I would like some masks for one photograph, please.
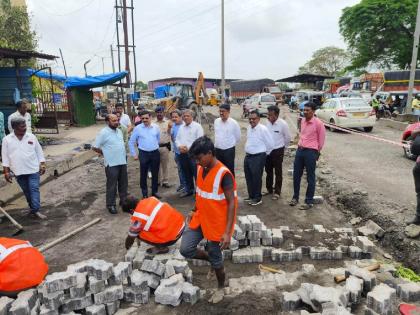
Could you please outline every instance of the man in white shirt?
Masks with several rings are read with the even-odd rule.
[[[26,122],[24,117],[16,117],[11,120],[11,127],[13,131],[2,140],[2,157],[4,177],[7,182],[11,183],[14,175],[23,192],[30,208],[30,214],[41,219],[46,219],[46,216],[40,213],[40,194],[39,190],[40,182],[40,175],[44,174],[46,169],[45,160],[42,149],[36,137],[31,133],[26,133]]]
[[[289,127],[285,121],[279,117],[280,109],[274,105],[268,108],[268,119],[266,126],[270,132],[274,143],[273,149],[269,155],[267,155],[265,167],[266,174],[266,188],[267,190],[263,195],[273,194],[272,200],[278,200],[281,194],[282,182],[282,165],[285,148],[289,145],[291,138]],[[273,188],[273,170],[275,174],[275,182]]]
[[[132,130],[133,129],[132,124],[130,118],[127,114],[124,113],[124,107],[122,103],[117,103],[115,106],[115,112],[121,114],[120,120],[120,124],[126,127],[127,129],[128,135]]]
[[[269,131],[266,126],[260,124],[260,116],[259,111],[255,110],[250,112],[248,120],[250,124],[247,128],[247,140],[245,146],[245,151],[246,153],[244,161],[244,169],[247,186],[248,194],[249,197],[243,200],[253,206],[258,205],[262,203],[262,196],[261,192],[262,184],[262,178],[267,155],[270,154],[273,148],[273,140]]]
[[[27,112],[28,108],[28,106],[30,106],[29,102],[23,99],[24,100],[21,100],[16,103],[17,109],[17,111],[8,116],[8,127],[9,133],[13,133],[13,129],[11,125],[11,120],[14,118],[20,117],[24,119],[26,123],[26,132],[28,133],[32,133],[31,119],[31,115]]]
[[[220,118],[217,118],[214,122],[215,138],[216,158],[226,166],[231,172],[234,176],[235,147],[240,141],[241,136],[241,132],[239,124],[233,119],[229,117],[230,115],[230,104],[223,104],[219,106],[219,110]]]
[[[180,127],[176,137],[175,145],[177,146],[180,152],[180,161],[183,172],[184,172],[186,185],[185,190],[181,193],[180,197],[185,197],[190,196],[194,194],[194,178],[196,178],[197,170],[196,162],[189,156],[189,150],[193,142],[198,138],[204,135],[203,129],[201,125],[193,120],[194,111],[188,109],[183,112],[183,116],[184,124]]]

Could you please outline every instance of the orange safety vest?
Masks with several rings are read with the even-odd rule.
[[[237,207],[238,207],[236,182],[232,174],[219,160],[216,165],[212,168],[203,181],[203,168],[198,166],[196,185],[196,211],[191,219],[189,227],[192,229],[197,229],[200,225],[204,236],[208,240],[219,242],[225,231],[227,222],[227,211],[228,205],[221,184],[224,175],[228,173],[232,175],[234,185],[235,205],[235,224]],[[233,233],[234,227],[233,223],[231,230],[231,234]]]
[[[133,213],[131,220],[134,221],[139,221],[141,224],[141,231],[139,234],[139,238],[150,243],[162,244],[176,240],[185,225],[184,216],[168,204],[160,201],[154,197],[150,197],[140,201],[137,205]]]
[[[27,241],[15,239],[0,237],[0,291],[11,292],[24,290],[38,285],[42,282],[48,271],[48,266],[45,261],[43,255]]]

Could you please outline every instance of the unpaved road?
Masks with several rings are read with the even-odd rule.
[[[320,165],[321,169],[330,169],[332,174],[320,175],[320,184],[317,188],[317,194],[323,194],[328,201],[308,211],[301,211],[287,205],[292,195],[292,180],[286,171],[292,167],[293,158],[287,154],[284,164],[284,184],[281,198],[277,201],[273,201],[268,197],[264,197],[262,206],[252,207],[243,203],[242,199],[246,194],[243,166],[245,131],[248,122],[240,117],[239,106],[233,106],[232,116],[239,120],[242,130],[242,142],[238,148],[236,170],[240,203],[239,214],[256,214],[271,228],[286,224],[292,228],[310,228],[314,224],[322,224],[328,228],[351,226],[348,219],[356,214],[366,218],[379,216],[375,211],[380,211],[397,220],[413,212],[412,204],[414,195],[410,170],[413,162],[404,159],[399,149],[354,136],[338,133],[328,133],[327,142]],[[45,222],[35,221],[26,217],[24,209],[25,204],[22,198],[6,208],[15,210],[11,212],[25,227],[25,232],[19,238],[30,240],[35,246],[51,241],[97,217],[103,218],[101,222],[44,253],[52,271],[60,271],[65,269],[68,264],[91,258],[99,258],[114,262],[120,261],[125,253],[124,242],[129,222],[129,216],[121,212],[116,215],[110,215],[105,208],[105,175],[101,160],[96,159],[42,186],[42,205],[49,219]],[[138,311],[139,314],[202,314],[207,313],[222,314],[259,313],[272,313],[273,308],[277,309],[278,297],[259,299],[245,295],[232,301],[227,300],[215,305],[203,300],[193,307],[183,306],[176,308],[168,308],[151,304]],[[387,229],[394,221],[385,221],[387,233],[392,236],[384,244],[391,253],[396,250],[395,257],[411,263],[412,268],[419,256],[418,241],[401,239],[404,249],[395,248],[401,234],[399,229]],[[164,199],[186,215],[193,205],[193,199],[179,199],[174,188],[159,190]],[[234,265],[227,262],[228,277],[237,277],[258,274],[257,264]],[[129,159],[129,191],[139,197],[139,163]],[[207,267],[194,267],[194,283],[203,288],[215,288],[216,282],[206,280]],[[398,139],[398,131],[378,127],[374,132],[390,139]],[[296,270],[302,262],[275,264],[268,262],[272,266],[286,270]],[[10,235],[14,230],[8,222],[4,221],[0,225],[0,235]],[[315,266],[320,269],[343,263],[318,261]],[[176,165],[172,162],[170,178],[172,184],[176,184]],[[368,198],[352,191],[356,189],[369,192]],[[207,110],[216,115],[216,107]],[[404,201],[404,206],[394,207]],[[313,283],[324,281],[317,278]],[[402,211],[396,215],[391,211]]]

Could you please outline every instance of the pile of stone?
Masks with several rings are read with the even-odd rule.
[[[91,259],[67,266],[67,271],[53,273],[47,276],[42,284],[36,289],[32,289],[20,292],[15,300],[5,297],[0,298],[0,315],[27,315],[31,314],[50,315],[82,313],[89,315],[113,315],[120,307],[120,302],[126,302],[140,304],[148,303],[153,293],[156,303],[175,306],[179,305],[182,301],[186,303],[195,304],[200,297],[200,289],[192,284],[192,271],[189,267],[187,262],[179,253],[178,249],[172,249],[168,255],[148,256],[146,252],[146,247],[138,247],[134,246],[128,251],[124,261],[115,265],[100,259]]]

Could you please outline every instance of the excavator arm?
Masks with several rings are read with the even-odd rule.
[[[204,77],[202,72],[200,72],[199,71],[198,76],[194,90],[195,102],[199,105],[207,104],[206,103],[207,96],[206,93],[204,83]],[[202,91],[202,94],[203,98],[200,98],[200,95]]]

